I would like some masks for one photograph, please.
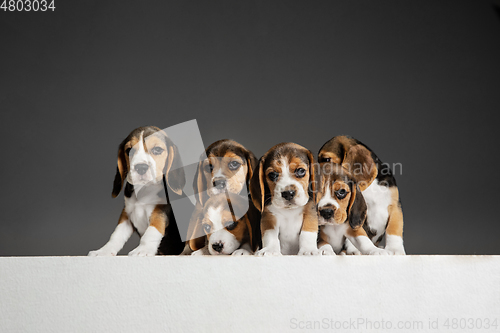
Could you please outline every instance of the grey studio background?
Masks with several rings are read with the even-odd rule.
[[[405,220],[404,237],[407,254],[500,254],[499,233],[498,113],[500,102],[500,24],[497,1],[179,1],[55,1],[56,12],[18,13],[0,11],[0,134],[1,138],[0,255],[83,255],[105,244],[116,224],[124,198],[111,199],[118,143],[136,126],[153,125],[163,128],[197,118],[205,146],[221,138],[234,138],[259,156],[276,143],[293,140],[315,152],[334,135],[349,134],[369,145],[385,163],[402,163],[402,174],[397,175]],[[121,253],[126,253],[139,243],[135,235]]]

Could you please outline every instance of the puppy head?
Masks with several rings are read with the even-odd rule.
[[[341,167],[332,163],[322,165],[320,172],[320,179],[319,190],[316,199],[320,225],[329,224],[342,224],[348,222],[353,229],[356,229],[363,225],[366,219],[367,209],[366,203],[354,178]]]
[[[363,191],[374,181],[377,176],[378,172],[377,166],[375,160],[376,158],[369,149],[353,138],[346,136],[336,136],[324,144],[318,154],[318,160],[321,166],[325,163],[333,163],[341,166],[356,179],[359,188]]]
[[[131,184],[140,186],[157,183],[161,182],[166,174],[166,181],[169,187],[176,193],[180,195],[185,184],[185,177],[178,149],[168,137],[165,132],[154,126],[140,127],[132,131],[122,142],[119,147],[117,165],[117,169],[113,189],[112,196],[115,197],[119,194],[125,180]]]
[[[240,144],[234,141],[225,139],[227,140],[220,140],[212,144],[207,148],[202,160],[199,163],[193,186],[197,195],[197,200],[203,205],[209,197],[228,191],[228,192],[237,194],[241,193],[244,188],[246,189],[252,176],[257,160],[253,154]]]
[[[278,208],[290,209],[303,206],[308,202],[310,198],[314,200],[315,186],[315,177],[314,160],[310,151],[299,145],[292,143],[282,143],[273,147],[260,159],[258,169],[251,180],[250,189],[254,205],[262,211],[266,205],[271,204]]]
[[[248,218],[244,213],[248,208],[248,199],[237,195],[231,195],[222,193],[211,197],[205,204],[203,211],[203,218],[201,224],[203,230],[207,237],[207,244],[210,254],[215,255],[223,254],[228,255],[232,253],[241,246],[241,244],[250,240],[250,228]]]

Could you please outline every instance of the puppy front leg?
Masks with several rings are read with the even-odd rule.
[[[104,246],[97,250],[88,252],[88,256],[116,256],[118,252],[122,249],[124,245],[131,236],[133,232],[133,228],[131,223],[128,218],[128,216],[124,209],[123,209],[121,214],[119,220],[118,224],[115,229],[111,235],[109,240]]]
[[[167,220],[167,216],[158,205],[153,211],[150,217],[150,224],[141,238],[139,246],[133,250],[127,255],[131,256],[155,256],[162,239],[164,236]]]
[[[348,255],[361,255],[361,252],[350,242],[348,238],[346,238],[344,244],[347,256]]]
[[[194,251],[190,248],[188,240],[187,242],[186,240],[184,248],[180,255],[191,255],[193,252]]]
[[[347,237],[350,242],[363,254],[368,255],[388,255],[390,254],[387,250],[376,247],[373,243],[368,237],[365,231],[362,227],[356,229],[352,229],[350,226],[347,230]]]
[[[233,256],[246,255],[250,255],[253,253],[252,250],[252,249],[249,243],[244,243],[239,249],[235,250],[232,254]]]
[[[255,255],[260,256],[281,256],[280,242],[278,236],[279,234],[277,229],[269,229],[264,231],[263,230],[263,235],[262,240],[263,248],[255,253]]]
[[[318,218],[316,209],[313,201],[310,201],[305,208],[304,214],[304,218],[301,230],[299,237],[299,248],[298,255],[322,255],[323,251],[318,249]]]
[[[210,253],[208,249],[208,245],[206,245],[200,249],[197,250],[191,253],[191,255],[195,256],[202,255],[210,255]]]
[[[399,202],[399,196],[397,190],[398,189],[394,189],[392,194],[393,198],[393,203],[389,209],[389,218],[386,230],[385,242],[386,244],[384,248],[393,254],[398,255],[406,255],[405,250],[403,244],[403,215],[401,206]]]
[[[322,229],[321,228],[319,234],[318,238],[318,242],[317,246],[319,250],[320,250],[322,255],[335,255],[335,253],[332,246],[331,246],[327,240],[328,240],[328,236],[324,233]]]
[[[277,225],[275,216],[271,213],[266,210],[262,214],[261,220],[262,240],[262,244],[263,248],[255,253],[256,256],[281,256],[281,250],[279,236],[279,228]]]
[[[317,232],[311,232],[303,231],[300,233],[299,240],[299,250],[298,255],[322,255],[323,250],[319,250],[317,246]]]
[[[190,219],[186,238],[185,247],[181,255],[189,255],[198,250],[204,247],[206,243],[206,237],[201,226],[201,220],[203,217],[203,208],[201,204],[197,203]]]
[[[201,221],[203,217],[203,208],[201,204],[197,203],[194,210],[189,223],[186,245],[186,247],[183,253],[190,253],[194,251],[198,250],[205,246],[207,240],[205,235],[201,226]]]

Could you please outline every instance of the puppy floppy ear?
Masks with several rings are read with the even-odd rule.
[[[310,198],[315,202],[317,184],[316,183],[316,179],[318,178],[317,171],[319,170],[316,170],[314,157],[310,151],[307,152],[307,153],[309,161],[309,170],[310,176],[308,188],[308,193]]]
[[[338,136],[333,138],[324,144],[321,148],[318,154],[318,158],[324,157],[328,157],[332,163],[341,165],[345,157],[347,147],[352,146],[350,141],[347,137],[343,136]]]
[[[326,194],[322,192],[324,191],[326,186],[325,185],[328,180],[328,175],[332,174],[331,173],[331,168],[334,164],[327,164],[322,167],[320,166],[319,165],[316,171],[317,181],[316,187],[315,204],[317,205],[321,199],[321,198]]]
[[[264,166],[265,157],[263,156],[259,161],[258,165],[256,168],[250,181],[250,191],[252,200],[255,206],[258,210],[262,212],[264,208],[265,197],[267,191],[267,185],[264,179],[265,175],[264,174],[263,166]]]
[[[359,188],[355,183],[351,181],[350,183],[351,191],[351,196],[349,202],[348,215],[349,223],[352,229],[356,229],[362,226],[366,220],[367,212],[367,206],[363,196]]]
[[[201,226],[201,224],[197,224],[195,227],[192,238],[188,240],[189,246],[193,251],[199,250],[205,246],[207,240],[207,236],[205,235]]]
[[[128,172],[128,166],[125,154],[124,147],[128,139],[125,139],[119,146],[117,162],[117,170],[116,172],[113,186],[112,197],[115,198],[119,195],[123,186],[123,183],[127,176]]]
[[[255,169],[258,163],[258,161],[254,154],[250,151],[249,150],[245,150],[244,154],[246,159],[247,165],[247,169],[246,182],[248,188],[251,179],[252,177]]]
[[[209,199],[208,195],[206,192],[208,188],[207,183],[207,182],[203,169],[203,165],[204,159],[202,158],[206,155],[204,153],[198,164],[198,166],[194,176],[193,187],[196,200],[197,200],[203,207],[205,202]]]
[[[189,222],[188,230],[186,236],[186,241],[189,245],[190,249],[194,251],[198,250],[204,246],[206,241],[205,233],[201,227],[201,223],[203,216],[203,208],[200,204],[196,204],[193,211],[191,216]]]
[[[363,191],[374,181],[378,173],[377,167],[375,162],[372,157],[371,153],[368,149],[363,146],[358,144],[350,148],[345,157],[342,163],[342,167],[348,171],[355,179],[358,184],[360,190]]]
[[[171,190],[175,192],[178,195],[182,195],[183,189],[186,183],[184,170],[181,158],[177,147],[170,139],[166,137],[166,139],[168,150],[168,154],[164,169],[164,176],[165,174],[167,184]]]

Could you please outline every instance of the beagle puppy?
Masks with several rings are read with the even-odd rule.
[[[227,192],[237,194],[248,191],[248,186],[254,170],[257,164],[257,159],[253,153],[238,142],[228,139],[224,139],[212,143],[206,150],[198,165],[193,184],[196,201],[196,206],[191,219],[188,231],[186,246],[182,254],[189,254],[204,247],[206,242],[206,235],[201,225],[204,205],[210,197]],[[260,219],[260,213],[250,201],[249,209],[251,217],[251,222],[254,223],[251,231],[255,234],[251,236],[256,246],[260,245],[260,232],[258,222]]]
[[[252,199],[255,205],[262,213],[261,221],[262,241],[263,248],[255,253],[259,256],[280,255],[321,255],[317,247],[318,221],[314,198],[315,188],[315,172],[313,155],[309,150],[295,143],[282,143],[273,147],[260,159],[258,167],[251,180],[250,187]]]
[[[373,243],[367,236],[363,228],[367,213],[367,206],[362,193],[357,184],[356,180],[344,169],[340,166],[332,163],[324,163],[320,169],[320,178],[318,186],[319,189],[316,197],[319,216],[320,231],[319,236],[318,246],[324,255],[332,255],[341,253],[344,249],[349,254],[388,254],[386,250],[376,247]]]
[[[148,126],[135,129],[123,140],[118,149],[117,170],[115,177],[112,194],[113,198],[117,197],[125,183],[124,193],[125,205],[122,211],[117,225],[108,242],[100,249],[89,252],[88,256],[115,256],[119,252],[135,230],[141,237],[139,246],[129,253],[129,256],[153,256],[157,254],[175,255],[181,252],[184,244],[181,240],[169,200],[167,186],[171,191],[172,195],[182,196],[185,183],[185,177],[177,147],[167,136],[165,132],[156,127]]]
[[[367,217],[363,229],[366,233],[366,237],[377,246],[385,236],[385,247],[386,253],[404,255],[405,251],[403,244],[403,214],[397,185],[391,169],[379,159],[371,149],[356,139],[346,136],[336,136],[324,144],[320,150],[318,156],[320,167],[332,163],[340,166],[350,173],[357,183],[367,205]],[[362,252],[359,244],[353,244]]]
[[[226,192],[213,196],[205,203],[202,214],[201,227],[206,235],[206,245],[202,248],[192,253],[192,255],[248,255],[252,254],[251,237],[251,225],[248,212],[248,208],[249,202],[248,198]]]

